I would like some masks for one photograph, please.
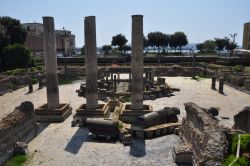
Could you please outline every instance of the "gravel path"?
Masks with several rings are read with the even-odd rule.
[[[34,139],[29,144],[29,148],[32,156],[27,165],[35,166],[37,165],[52,166],[66,166],[70,165],[74,166],[87,165],[158,165],[174,165],[172,157],[172,152],[173,146],[178,145],[180,140],[177,136],[171,135],[143,142],[136,139],[134,146],[130,147],[125,147],[117,142],[101,140],[97,141],[88,136],[88,131],[85,129],[73,128],[69,127],[73,117],[71,115],[64,123],[48,125],[44,124],[40,126],[42,132]],[[155,101],[148,100],[143,102],[146,104],[151,104],[154,110],[161,109],[167,106],[172,106],[179,107],[181,111],[180,120],[185,114],[184,103],[189,102],[194,102],[202,107],[208,108],[213,106],[220,108],[220,116],[225,116],[231,118],[228,120],[221,119],[220,123],[230,127],[233,125],[233,116],[243,108],[250,105],[250,96],[244,93],[227,86],[224,87],[225,95],[221,95],[216,91],[210,89],[211,83],[211,79],[202,79],[198,81],[182,77],[167,77],[166,82],[173,87],[180,88],[181,92],[174,92],[175,96],[168,98],[167,97],[154,100]],[[37,90],[30,94],[25,94],[29,91],[27,86],[14,92],[0,96],[0,119],[4,117],[23,101],[33,101],[35,108],[46,102],[46,89]],[[72,84],[60,86],[60,101],[70,103],[74,110],[83,103],[85,103],[85,99],[77,96],[75,92],[81,86],[79,81]],[[34,90],[39,86],[36,84]]]

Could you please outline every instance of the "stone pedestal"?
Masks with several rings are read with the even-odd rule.
[[[155,70],[153,68],[150,74],[150,80],[153,84],[154,80],[154,74]]]
[[[29,80],[29,86],[28,84],[29,89],[28,93],[34,92],[33,91],[32,79]]]
[[[224,86],[224,79],[222,78],[220,78],[219,83],[219,93],[224,94],[224,90],[223,92]]]
[[[114,84],[114,89],[113,89],[115,93],[117,90],[117,82],[116,75],[114,75],[114,79],[113,86]]]
[[[131,109],[135,111],[138,110],[143,110],[143,72],[144,68],[143,59],[143,16],[141,15],[133,15],[132,18],[132,57],[131,62],[132,80],[132,84],[131,105]]]
[[[38,122],[61,122],[65,120],[72,113],[72,109],[69,104],[60,104],[59,101],[59,91],[58,84],[57,67],[56,46],[55,34],[54,21],[53,17],[43,17],[43,28],[45,55],[45,64],[47,84],[47,104],[45,104],[35,110]]]
[[[216,77],[212,77],[212,80],[211,89],[216,90]]]

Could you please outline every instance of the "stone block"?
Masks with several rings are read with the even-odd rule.
[[[244,86],[246,90],[250,90],[250,79],[247,79],[246,81],[245,79]]]
[[[72,108],[69,104],[63,103],[61,104],[60,104],[59,108],[55,109],[49,109],[47,108],[47,104],[45,104],[36,109],[35,110],[36,117],[38,122],[43,123],[57,123],[62,122],[69,117],[72,113]]]
[[[144,131],[135,131],[135,137],[137,138],[144,139]]]
[[[177,147],[174,148],[174,159],[176,164],[179,165],[183,165],[188,166],[188,165],[192,166],[193,164],[193,153],[192,149],[189,145],[183,144],[181,146]]]
[[[244,109],[234,116],[234,124],[235,122],[234,127],[236,129],[238,129],[250,134],[250,107],[245,107]]]

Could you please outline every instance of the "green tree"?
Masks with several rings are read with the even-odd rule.
[[[229,39],[225,37],[226,38],[214,38],[215,43],[217,47],[218,52],[219,51],[222,51],[229,43]]]
[[[118,48],[121,52],[124,45],[125,46],[128,41],[124,35],[120,34],[117,35],[112,37],[111,45],[114,46],[118,46]]]
[[[196,44],[197,51],[198,49],[201,53],[202,52],[204,48],[204,44],[203,43],[200,43]]]
[[[226,48],[230,54],[231,56],[233,54],[233,50],[237,48],[238,46],[236,42],[235,44],[235,37],[238,35],[235,33],[233,34],[228,35],[231,37],[231,38],[226,46]]]
[[[165,48],[168,47],[170,39],[170,36],[161,32],[157,31],[156,32],[152,32],[148,33],[147,38],[148,36],[148,45],[154,48],[154,51],[156,46],[158,49],[159,52],[161,47],[163,50],[164,52],[165,50]]]
[[[157,44],[157,39],[156,32],[150,32],[150,34],[149,32],[147,36],[148,40],[148,45],[152,47],[153,47],[155,53],[155,48]]]
[[[83,45],[80,51],[81,51],[81,55],[85,55],[85,45]]]
[[[26,31],[22,26],[19,20],[8,17],[4,16],[6,17],[0,17],[0,27],[1,25],[0,32],[1,36],[0,37],[5,39],[0,39],[1,41],[5,40],[3,41],[8,42],[4,45],[19,43],[20,44],[24,44],[24,43],[26,39],[27,32]]]
[[[9,69],[20,68],[27,67],[33,65],[34,62],[31,56],[30,50],[23,46],[24,45],[18,44],[12,44],[14,45],[9,45],[6,47],[5,47],[3,51],[2,62],[4,69]]]
[[[179,47],[180,52],[180,54],[182,50],[182,46],[186,46],[188,44],[188,40],[187,37],[184,32],[175,32],[174,35],[175,40],[178,47]]]
[[[178,45],[176,37],[173,33],[171,36],[170,34],[169,46],[172,50],[174,47],[175,52]]]
[[[163,49],[163,52],[165,52],[165,47],[166,49],[169,45],[170,41],[170,35],[166,34],[162,34],[161,39],[161,45]]]
[[[111,45],[103,45],[102,47],[102,51],[104,51],[104,54],[108,54],[110,50],[111,52],[112,48]]]
[[[123,46],[122,50],[123,50],[125,54],[127,51],[131,51],[131,46],[127,45],[126,45],[124,46]]]
[[[205,42],[204,40],[203,47],[204,51],[209,52],[213,52],[216,48],[216,46],[215,41],[211,40],[206,40]]]

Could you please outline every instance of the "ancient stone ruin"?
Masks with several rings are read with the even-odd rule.
[[[20,106],[16,107],[15,110],[0,121],[0,165],[3,165],[7,159],[8,160],[13,155],[16,145],[15,143],[22,142],[27,143],[31,140],[36,136],[37,128],[37,123],[34,111],[34,107],[32,103],[30,102],[22,102]]]
[[[184,148],[180,147],[180,149],[176,150],[177,154],[176,162],[181,164],[185,164],[187,162],[190,164],[191,161],[199,165],[221,165],[227,152],[228,148],[228,141],[226,136],[222,128],[218,125],[218,121],[206,110],[200,107],[193,103],[186,103],[185,106],[187,116],[182,121],[182,125],[180,128],[180,133],[181,137],[185,144],[180,146],[185,146],[189,145],[192,150],[187,152],[187,151],[179,150]],[[180,157],[182,154],[186,155],[187,153],[191,155],[188,157]]]
[[[47,93],[47,103],[41,106],[35,110],[36,115],[38,123],[39,122],[61,122],[71,115],[72,111],[72,109],[70,105],[65,103],[60,104],[59,99],[59,90],[58,85],[57,66],[56,50],[55,41],[55,34],[54,21],[53,17],[43,17],[44,42],[45,48],[45,59],[46,77],[47,83],[46,81]]]
[[[238,114],[234,116],[234,129],[242,130],[243,131],[249,134],[250,134],[250,107],[245,107],[245,108],[241,110]]]

